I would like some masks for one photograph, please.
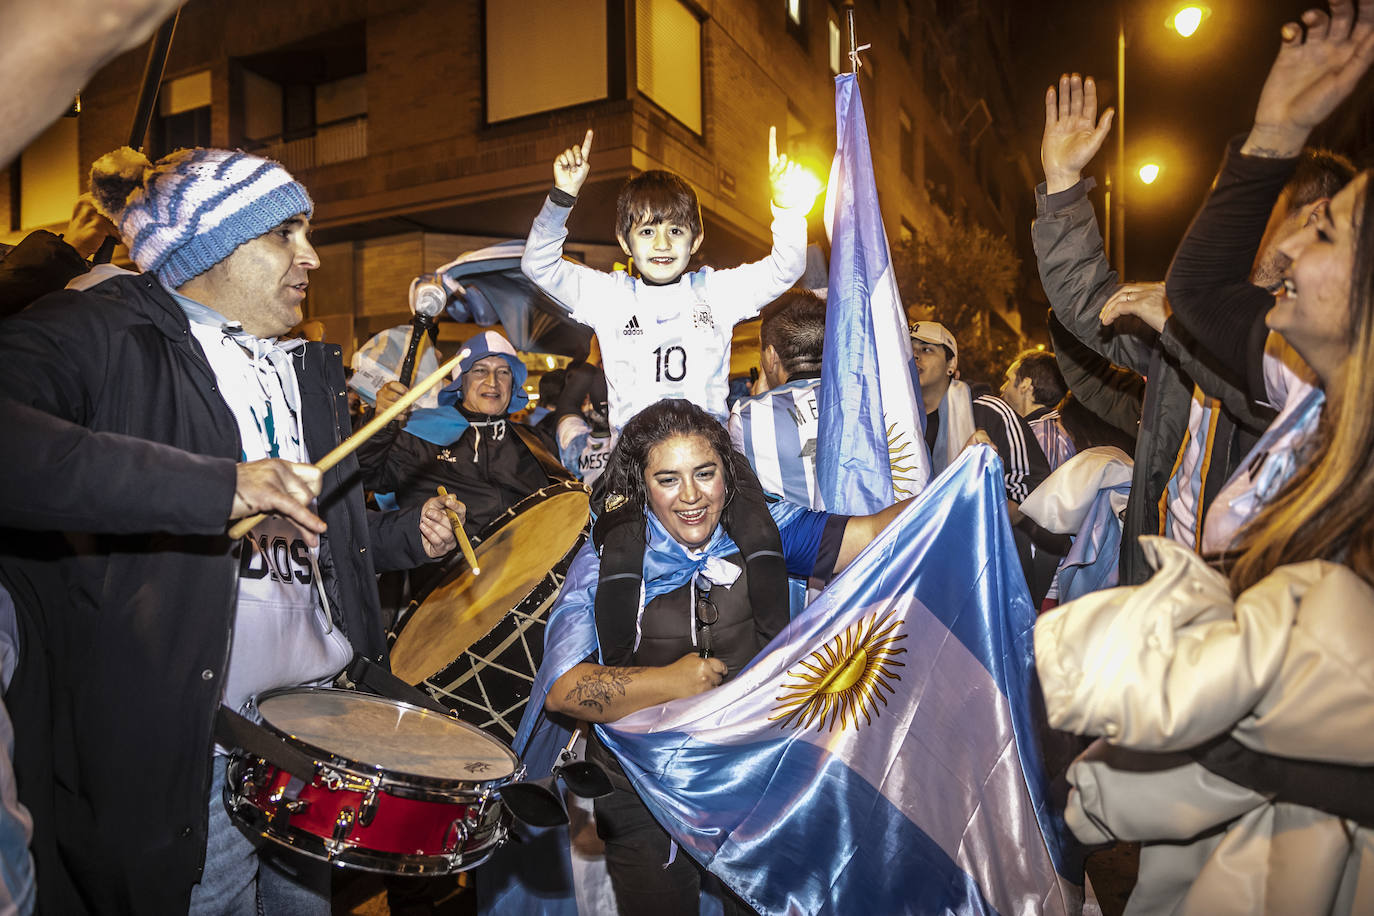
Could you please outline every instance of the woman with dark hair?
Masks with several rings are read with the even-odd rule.
[[[571,666],[551,683],[544,708],[594,723],[611,722],[637,710],[708,691],[737,674],[781,629],[753,613],[746,576],[753,574],[720,524],[723,511],[735,496],[741,456],[732,450],[727,431],[705,411],[685,400],[664,400],[648,407],[627,423],[604,472],[607,512],[634,520],[634,530],[645,540],[642,581],[624,602],[597,602],[599,557],[589,544],[575,560],[560,602],[595,606],[599,653]],[[607,768],[616,792],[594,803],[598,832],[605,842],[607,864],[621,913],[697,914],[702,868],[686,854],[680,855],[633,789],[613,755],[591,735],[587,755]],[[834,516],[779,501],[767,507],[780,532],[787,575],[823,584],[838,573],[898,514],[904,503],[865,517]],[[730,899],[726,912],[752,912],[741,900]],[[786,581],[767,584],[785,595]]]
[[[1183,546],[1160,538],[1141,539],[1156,574],[1144,585],[1095,593],[1041,617],[1035,631],[1036,662],[1052,726],[1101,737],[1070,769],[1069,825],[1084,842],[1141,841],[1140,874],[1129,908],[1137,914],[1374,913],[1374,653],[1374,351],[1374,204],[1369,171],[1359,175],[1280,248],[1290,261],[1278,300],[1245,281],[1269,209],[1311,131],[1347,95],[1374,59],[1374,0],[1332,0],[1330,17],[1316,9],[1284,27],[1282,48],[1265,84],[1252,132],[1229,152],[1216,185],[1175,258],[1170,297],[1181,269],[1191,290],[1202,273],[1213,276],[1212,308],[1253,311],[1261,318],[1247,341],[1217,340],[1217,352],[1258,391],[1254,370],[1266,330],[1278,331],[1313,369],[1320,386],[1262,439],[1247,466],[1254,499],[1240,517],[1221,573]]]

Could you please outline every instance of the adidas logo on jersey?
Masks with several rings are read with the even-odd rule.
[[[622,330],[622,336],[628,337],[633,336],[640,336],[644,333],[638,321],[637,315],[634,315],[627,323]]]

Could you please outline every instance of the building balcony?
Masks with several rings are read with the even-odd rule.
[[[256,141],[251,145],[245,144],[245,150],[278,161],[290,172],[297,173],[319,166],[346,161],[366,158],[368,154],[368,119],[366,114],[318,126],[314,135],[287,140],[279,136]]]

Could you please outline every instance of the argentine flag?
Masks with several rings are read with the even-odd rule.
[[[854,73],[836,76],[837,149],[831,171],[825,205],[825,221],[832,242],[817,448],[817,475],[826,510],[846,514],[869,514],[922,491],[932,474],[922,430],[923,410],[909,367],[912,357],[907,321],[896,283],[878,201],[862,101]]]
[[[1033,706],[1039,691],[1034,675],[1031,606],[1007,523],[1001,465],[992,448],[976,445],[925,491],[731,682],[702,694],[647,708],[597,729],[658,821],[682,847],[762,914],[1072,914],[1082,905],[1081,868],[1058,810],[1052,805]],[[596,649],[591,609],[563,614],[559,605],[548,622],[546,657],[516,743],[533,774],[547,773],[536,739],[527,743],[549,682]],[[553,900],[520,897],[523,912],[558,912]]]

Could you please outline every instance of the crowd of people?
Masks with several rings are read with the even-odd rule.
[[[267,842],[235,821],[223,801],[236,714],[273,689],[337,683],[343,672],[387,664],[389,634],[377,574],[406,570],[418,584],[530,495],[556,484],[587,487],[593,522],[557,602],[594,620],[595,650],[551,672],[542,710],[593,726],[712,689],[737,676],[910,501],[859,517],[827,512],[816,469],[827,302],[800,287],[814,188],[798,190],[797,167],[770,142],[773,248],[764,259],[737,267],[691,267],[705,234],[695,190],[669,171],[644,171],[620,189],[613,232],[634,267],[605,274],[562,257],[568,218],[590,173],[594,132],[555,158],[552,186],[523,247],[522,272],[596,337],[593,350],[540,381],[539,411],[525,421],[527,366],[499,330],[472,336],[433,406],[408,409],[327,470],[319,462],[355,431],[340,346],[294,337],[313,268],[310,193],[279,164],[236,150],[182,149],[154,162],[127,147],[97,159],[66,237],[37,232],[0,258],[0,402],[6,481],[0,504],[0,810],[0,912],[329,913],[330,865]],[[911,369],[934,476],[972,447],[1000,457],[1007,520],[1037,619],[1034,654],[1049,725],[1083,737],[1064,817],[1083,843],[1142,843],[1131,913],[1374,913],[1374,628],[1374,372],[1374,205],[1369,172],[1306,142],[1374,63],[1374,0],[1335,0],[1285,26],[1249,132],[1235,139],[1163,282],[1122,282],[1104,258],[1087,170],[1112,130],[1091,78],[1068,73],[1048,90],[1032,240],[1051,311],[1051,345],[1019,354],[996,389],[960,375],[958,339],[936,319],[910,324]],[[697,913],[708,868],[680,850],[592,726],[584,753],[607,772],[612,790],[592,803],[613,895],[621,913]],[[0,69],[31,67],[44,91],[14,107],[0,165],[16,155],[96,66],[144,38],[173,3],[135,0],[78,50],[35,2],[20,0],[7,15],[30,39],[1,35]],[[747,397],[727,403],[733,329],[761,313],[759,379]],[[134,269],[95,268],[86,260],[107,234],[123,241]],[[396,381],[374,392],[381,412],[408,390]],[[727,887],[725,912],[754,912]]]

